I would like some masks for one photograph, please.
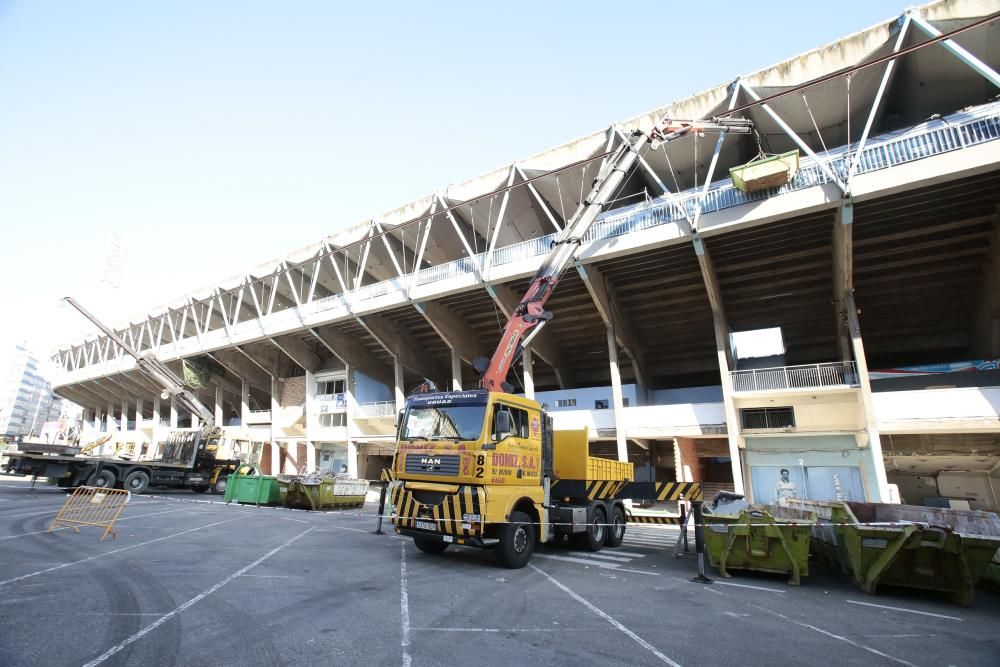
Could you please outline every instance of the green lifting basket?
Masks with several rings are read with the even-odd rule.
[[[782,186],[790,182],[797,173],[799,166],[799,150],[793,150],[788,152],[771,156],[761,156],[743,165],[731,168],[730,175],[733,183],[736,188],[744,192],[749,193]]]

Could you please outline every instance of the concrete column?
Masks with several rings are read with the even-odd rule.
[[[869,447],[871,452],[878,486],[877,497],[869,499],[874,502],[889,502],[889,496],[888,485],[880,439],[872,397],[870,378],[857,315],[857,308],[852,291],[846,295],[845,301],[848,324],[851,337],[851,343],[857,369]]]
[[[271,452],[271,464],[272,474],[277,474],[281,472],[279,468],[280,459],[279,452],[279,447],[277,437],[276,418],[279,411],[279,384],[276,376],[271,376],[270,391],[270,397],[271,417],[270,421],[271,441],[272,445]]]
[[[675,469],[676,477],[678,482],[700,482],[704,481],[700,465],[696,444],[695,440],[688,438],[674,438],[674,445]]]
[[[618,361],[616,337],[612,328],[607,326],[607,341],[608,345],[612,386],[612,394],[618,461],[628,462],[628,454],[625,434],[624,419],[623,395]]]
[[[311,472],[317,469],[316,447],[312,440],[306,440],[306,449],[305,472]]]
[[[199,428],[200,424],[200,421],[197,415],[191,413],[190,418],[190,428]]]
[[[153,398],[153,417],[152,417],[154,429],[159,428],[160,424],[161,416],[161,400],[158,396]]]
[[[452,348],[450,352],[451,354],[451,387],[452,391],[462,391],[462,383],[461,360],[456,350]]]
[[[119,423],[119,431],[123,432],[128,430],[128,405],[127,401],[123,400],[121,404],[121,419]]]
[[[115,430],[114,423],[114,407],[113,402],[109,400],[107,408],[106,419],[106,429],[109,434]]]
[[[220,427],[224,425],[224,404],[223,389],[217,385],[215,388],[214,414],[216,427]]]
[[[745,494],[745,489],[739,443],[740,437],[740,422],[733,395],[733,389],[728,358],[728,343],[729,331],[725,330],[719,317],[715,317],[714,322],[718,360],[723,397],[724,408],[727,424],[727,437],[733,477],[734,492],[738,494]]]
[[[348,472],[352,478],[358,478],[359,466],[359,449],[357,443],[354,441],[349,439],[347,443],[347,450]]]
[[[535,395],[533,379],[533,359],[531,349],[525,349],[522,354],[523,376],[523,385],[526,398],[533,400]]]
[[[141,423],[143,418],[144,402],[141,398],[137,398],[135,406],[136,415],[135,419],[136,425],[136,430],[139,430],[141,427]]]
[[[96,432],[100,432],[101,428],[101,408],[98,406],[94,408],[94,414],[93,425]]]
[[[170,409],[169,418],[169,425],[171,429],[178,429],[178,412],[177,405],[175,399],[171,396],[169,408]]]
[[[405,401],[403,368],[398,359],[394,359],[394,395],[397,412],[398,411],[403,409]]]
[[[245,431],[249,424],[250,412],[249,398],[250,394],[250,386],[244,379],[241,383],[241,425]]]

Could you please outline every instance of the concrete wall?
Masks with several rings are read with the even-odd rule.
[[[766,397],[736,395],[735,400],[737,409],[767,407],[793,407],[795,419],[795,433],[858,432],[864,428],[859,391],[842,391],[834,392],[817,390],[813,393],[792,393],[777,395],[773,393]]]
[[[883,392],[873,393],[873,401],[880,428],[889,432],[922,431],[935,430],[943,427],[950,429],[960,425],[969,430],[1000,430],[1000,387],[968,387],[960,388]]]
[[[606,400],[611,407],[612,403],[612,391],[610,386],[600,387],[581,388],[553,391],[537,392],[535,396],[536,401],[547,405],[550,412],[590,410],[594,410],[595,400]],[[622,386],[623,398],[627,399],[629,406],[638,406],[636,384],[626,384]],[[576,407],[557,407],[557,401],[566,399],[576,399]]]
[[[721,385],[712,386],[694,387],[675,389],[660,389],[651,391],[651,405],[665,405],[695,403],[720,403],[724,400]]]
[[[389,401],[394,401],[393,388],[359,372],[355,371],[353,374],[354,384],[354,398],[359,403],[365,403]]]

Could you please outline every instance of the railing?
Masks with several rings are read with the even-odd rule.
[[[734,392],[763,391],[771,391],[791,389],[844,386],[857,386],[858,382],[856,368],[854,362],[833,362],[828,363],[731,371]]]
[[[395,403],[390,400],[385,402],[378,402],[362,403],[357,406],[357,410],[355,414],[356,418],[366,418],[393,417],[396,413]]]
[[[329,394],[318,394],[314,396],[314,400],[320,402],[327,402],[334,403],[334,409],[342,409],[346,408],[346,397],[344,393],[333,393]]]
[[[585,242],[599,241],[678,221],[694,215],[700,202],[702,213],[710,213],[829,183],[828,171],[845,181],[859,145],[853,144],[825,152],[818,162],[806,156],[801,159],[799,171],[791,182],[779,188],[749,193],[740,192],[728,179],[717,181],[702,195],[701,190],[693,188],[669,197],[665,196],[612,211],[598,220],[585,236]],[[857,174],[862,174],[882,170],[933,156],[1000,139],[1000,102],[994,102],[893,133],[872,137],[858,158]],[[346,297],[342,294],[317,299],[304,306],[307,311],[315,313],[382,296],[407,285],[410,278],[406,276],[365,286]],[[484,267],[485,252],[472,257],[466,257],[418,271],[414,283],[421,286],[473,273],[477,267]],[[543,255],[548,252],[556,234],[548,235],[493,250],[492,264],[496,266]],[[282,313],[276,312],[268,316],[280,318]]]

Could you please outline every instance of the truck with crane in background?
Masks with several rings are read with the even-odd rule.
[[[553,314],[544,307],[566,269],[574,262],[586,233],[612,200],[647,144],[651,149],[694,132],[751,133],[752,121],[738,118],[715,118],[703,121],[662,120],[650,132],[636,131],[606,156],[591,189],[553,243],[520,302],[511,313],[492,358],[477,360],[476,370],[483,374],[478,390],[424,393],[408,397],[398,423],[396,452],[388,492],[391,521],[397,534],[412,537],[417,548],[426,553],[443,553],[451,544],[494,549],[499,564],[516,569],[527,565],[537,544],[570,538],[576,547],[592,551],[620,545],[625,535],[627,500],[701,500],[701,489],[698,483],[635,482],[632,463],[589,456],[589,438],[586,430],[555,430],[551,416],[534,400],[514,395],[506,378],[511,367]]]
[[[214,415],[185,384],[183,380],[150,352],[141,355],[113,331],[69,296],[66,301],[88,319],[135,360],[137,371],[162,388],[161,399],[172,399],[200,420],[201,428],[172,430],[154,458],[145,460],[86,455],[111,438],[107,434],[86,446],[75,451],[26,445],[22,448],[29,450],[8,453],[5,469],[7,473],[47,478],[60,487],[70,489],[83,486],[123,488],[133,493],[142,493],[150,487],[187,488],[200,493],[208,491],[221,494],[225,492],[229,473],[235,472],[246,466],[238,459],[218,458],[224,448],[223,431],[215,422]]]

